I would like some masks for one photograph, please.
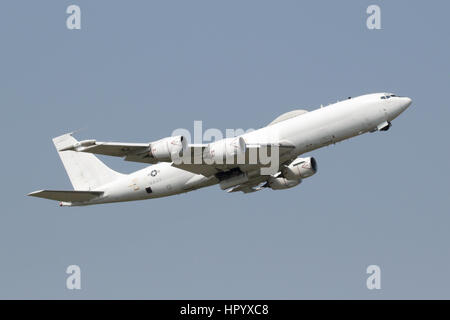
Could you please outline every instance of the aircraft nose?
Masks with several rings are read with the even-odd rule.
[[[395,113],[399,114],[403,112],[411,105],[412,101],[412,99],[408,97],[398,97],[398,100],[393,104],[393,108]]]
[[[395,119],[398,116],[403,112],[411,105],[412,101],[412,99],[408,97],[395,97],[397,98],[393,99],[391,104],[387,109],[388,119],[391,120]]]
[[[401,101],[398,107],[399,110],[396,112],[399,114],[403,112],[411,105],[412,101],[412,99],[408,97],[400,97]]]
[[[405,110],[411,105],[412,101],[412,99],[408,97],[404,97],[403,99],[404,101],[403,106],[403,110]]]

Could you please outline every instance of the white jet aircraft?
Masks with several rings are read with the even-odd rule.
[[[75,190],[68,191],[54,190],[42,190],[33,192],[28,195],[59,201],[61,206],[76,206],[157,198],[183,193],[216,184],[229,192],[241,191],[247,193],[269,188],[275,190],[291,188],[301,183],[302,179],[312,176],[317,172],[317,161],[312,157],[298,158],[301,154],[368,132],[385,131],[390,128],[392,120],[409,107],[412,99],[388,93],[375,93],[352,98],[309,112],[305,110],[296,110],[283,114],[264,127],[237,137],[227,138],[207,144],[187,144],[186,138],[182,136],[170,137],[148,143],[132,143],[98,142],[94,140],[77,141],[70,133],[54,138],[54,144]],[[122,157],[126,160],[153,164],[143,169],[129,174],[122,174],[110,169],[93,154]]]

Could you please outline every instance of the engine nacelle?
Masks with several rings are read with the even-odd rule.
[[[234,164],[235,157],[241,155],[245,155],[246,147],[246,143],[242,137],[236,137],[234,138],[228,138],[209,144],[207,149],[205,151],[205,159],[212,162],[216,164]]]
[[[289,179],[282,177],[278,177],[276,178],[271,176],[268,181],[268,182],[267,186],[274,190],[279,190],[291,188],[296,186],[301,183],[301,179]]]
[[[173,161],[173,158],[178,158],[183,156],[183,153],[187,146],[187,140],[182,136],[177,136],[173,137],[169,137],[150,143],[150,156],[151,156],[160,161]]]
[[[317,164],[316,160],[312,157],[308,157],[306,158],[299,158],[295,159],[292,163],[285,167],[282,171],[283,176],[287,179],[291,180],[308,178],[313,175],[317,172]]]

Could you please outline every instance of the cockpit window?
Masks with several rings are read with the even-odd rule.
[[[380,99],[388,99],[392,97],[398,97],[394,94],[389,94],[391,95],[388,95],[380,97]]]

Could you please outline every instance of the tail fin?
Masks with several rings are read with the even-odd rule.
[[[73,151],[58,151],[62,149],[77,143],[78,141],[72,137],[72,133],[69,133],[53,138],[53,142],[56,148],[70,180],[75,190],[92,190],[112,181],[123,175],[108,167],[95,156],[92,154]]]

